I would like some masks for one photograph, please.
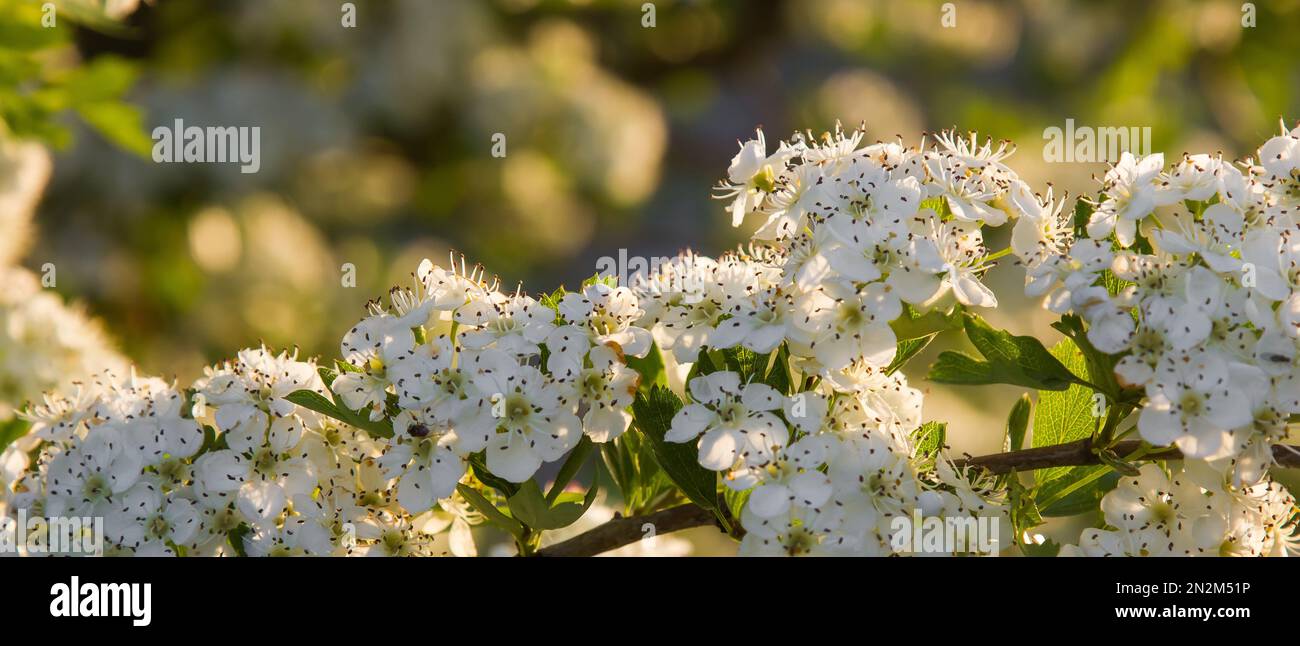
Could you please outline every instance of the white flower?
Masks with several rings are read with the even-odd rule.
[[[633,293],[628,287],[613,287],[597,282],[585,287],[582,292],[565,294],[558,306],[559,312],[567,324],[555,328],[545,339],[549,351],[548,370],[560,379],[575,375],[581,370],[582,360],[593,345],[617,344],[623,354],[643,358],[649,350],[653,340],[649,331],[634,325],[645,315]]]
[[[732,215],[732,226],[739,226],[747,214],[759,206],[766,195],[775,189],[777,177],[782,175],[786,161],[798,153],[797,149],[782,141],[776,153],[768,156],[764,133],[759,128],[756,139],[741,144],[741,149],[731,161],[728,171],[728,181],[718,185],[719,198],[732,200],[729,210]]]
[[[922,197],[921,185],[915,178],[905,177],[896,181],[891,180],[888,172],[868,157],[858,157],[853,160],[843,174],[835,179],[823,192],[828,202],[819,205],[825,215],[825,224],[837,238],[849,245],[874,239],[888,231],[904,231],[907,219],[919,210]]]
[[[595,442],[600,443],[612,441],[626,431],[632,420],[632,414],[625,409],[633,402],[641,375],[627,367],[614,350],[607,346],[597,346],[589,352],[591,367],[583,369],[575,384],[582,402],[588,407],[582,422],[584,432]]]
[[[582,431],[581,423],[573,412],[575,405],[565,394],[567,389],[546,377],[534,367],[519,365],[515,359],[497,350],[487,350],[479,358],[473,384],[490,400],[497,428],[489,441],[486,451],[488,469],[493,473],[512,482],[522,482],[532,477],[542,463],[557,460],[576,445]]]
[[[776,190],[769,195],[766,207],[768,219],[754,234],[754,238],[760,240],[781,240],[796,234],[806,225],[809,214],[814,213],[819,202],[829,199],[823,179],[825,174],[819,165],[809,163],[798,166],[779,178]]]
[[[205,376],[195,383],[196,390],[205,397],[207,404],[213,411],[213,421],[226,438],[227,446],[239,452],[249,452],[260,446],[270,437],[272,442],[283,448],[295,445],[305,429],[319,425],[319,414],[289,402],[285,397],[298,390],[309,390],[324,394],[326,390],[314,363],[297,361],[296,356],[283,353],[275,355],[263,347],[240,350],[235,361],[205,369]]]
[[[108,538],[118,545],[132,550],[137,555],[173,555],[170,545],[189,546],[198,533],[201,523],[199,511],[192,501],[174,496],[166,496],[158,482],[146,477],[119,496],[117,507],[105,517],[105,531]]]
[[[1157,446],[1177,445],[1184,455],[1195,458],[1211,459],[1225,456],[1223,452],[1231,450],[1230,431],[1251,422],[1253,416],[1248,399],[1233,383],[1229,364],[1207,352],[1194,355],[1172,358],[1159,368],[1155,378],[1147,385],[1148,402],[1140,413],[1138,427],[1143,439]]]
[[[724,480],[728,487],[737,491],[752,490],[746,508],[762,518],[778,517],[788,513],[792,505],[814,509],[826,504],[834,491],[830,478],[817,469],[827,460],[827,441],[823,438],[809,437],[797,441],[784,448],[768,465],[752,466],[731,471]]]
[[[770,518],[758,517],[748,504],[742,512],[742,523],[747,530],[739,548],[738,556],[832,556],[849,554],[855,545],[837,530],[846,518],[843,509],[830,505],[817,509],[799,506],[791,506],[786,513]]]
[[[986,224],[990,226],[999,226],[1007,221],[1007,212],[989,204],[999,197],[999,191],[994,184],[994,178],[985,172],[976,172],[960,160],[946,155],[938,154],[929,157],[925,165],[933,181],[930,194],[944,197],[954,218],[961,222]]]
[[[1065,546],[1061,556],[1168,556],[1283,555],[1296,550],[1295,500],[1274,482],[1266,480],[1241,488],[1229,486],[1217,469],[1205,462],[1189,459],[1179,465],[1172,463],[1170,473],[1153,463],[1143,464],[1137,477],[1122,478],[1114,489],[1102,499],[1101,506],[1108,529],[1085,529],[1078,546]]]
[[[42,394],[44,404],[32,407],[22,413],[21,417],[31,422],[30,434],[34,437],[53,442],[65,442],[84,435],[86,431],[84,423],[95,414],[94,408],[98,401],[97,391],[86,384],[77,384],[69,396],[52,393]]]
[[[454,319],[469,328],[460,332],[460,343],[470,350],[480,350],[490,346],[516,356],[538,354],[538,343],[544,341],[554,328],[554,312],[527,295],[517,294],[509,296],[496,292],[487,292],[481,296],[471,298],[470,302],[456,311]]]
[[[880,366],[888,365],[893,359],[896,351],[896,337],[888,323],[902,314],[901,302],[888,286],[877,283],[870,284],[860,290],[845,282],[833,281],[824,284],[817,290],[809,294],[799,303],[794,324],[811,335],[811,346],[818,361],[829,370],[837,370],[858,359]]]
[[[440,311],[453,311],[467,303],[472,295],[478,294],[485,290],[482,281],[482,267],[467,268],[462,255],[459,270],[456,266],[455,257],[451,259],[451,270],[446,270],[426,259],[421,262],[416,273],[417,280],[425,290],[424,296],[432,309]]]
[[[1168,173],[1162,173],[1156,199],[1158,204],[1173,204],[1183,200],[1200,201],[1207,200],[1217,193],[1220,185],[1219,173],[1223,165],[1222,159],[1205,154],[1189,155],[1185,154],[1180,162]]]
[[[1269,139],[1258,150],[1259,162],[1265,172],[1273,177],[1289,181],[1293,179],[1296,169],[1300,167],[1300,127],[1288,132],[1283,121],[1282,134]]]
[[[97,430],[68,450],[57,455],[48,466],[45,510],[46,516],[104,516],[110,510],[116,496],[126,491],[140,479],[144,461],[141,455],[129,446],[120,432],[110,427]]]
[[[698,438],[699,464],[713,471],[729,471],[740,468],[766,465],[774,458],[776,451],[786,444],[787,432],[780,419],[770,412],[781,407],[784,399],[776,390],[764,384],[752,383],[742,387],[738,373],[722,371],[697,377],[688,384],[693,401],[677,412],[665,437],[665,441],[683,443]]]
[[[1035,198],[1030,206],[1020,216],[1013,228],[1011,244],[1014,254],[1031,267],[1041,264],[1044,260],[1062,255],[1069,249],[1069,242],[1073,237],[1073,211],[1065,211],[1066,200],[1054,201],[1051,187],[1043,198]]]
[[[493,429],[493,419],[488,415],[468,415],[466,424],[455,424],[450,421],[466,416],[432,407],[416,410],[402,410],[393,419],[395,442],[390,443],[377,462],[383,468],[387,479],[397,479],[397,501],[409,514],[418,514],[430,509],[437,500],[451,496],[467,469],[465,457],[482,450],[488,445]],[[455,402],[452,406],[477,406],[478,402]]]
[[[759,354],[767,354],[777,348],[787,335],[790,323],[791,299],[778,288],[770,288],[739,303],[730,319],[719,322],[716,327],[708,336],[708,342],[711,347],[723,349],[740,345]]]
[[[1097,206],[1088,225],[1088,233],[1091,238],[1100,239],[1107,237],[1113,230],[1122,248],[1131,246],[1135,238],[1138,222],[1150,214],[1158,204],[1157,181],[1164,164],[1163,155],[1159,153],[1139,158],[1126,151],[1121,155],[1121,160],[1108,171],[1103,181],[1103,199]]]
[[[341,348],[345,361],[357,370],[340,373],[331,386],[349,409],[368,412],[371,421],[378,421],[385,416],[388,394],[396,384],[405,380],[417,381],[448,365],[450,358],[449,354],[435,353],[438,347],[434,345],[417,345],[413,329],[415,320],[425,318],[422,312],[410,318],[394,316],[386,312],[378,312],[355,325],[343,338]]]
[[[933,221],[932,239],[942,260],[943,279],[938,293],[950,288],[960,304],[976,307],[997,307],[997,300],[992,291],[980,281],[980,276],[990,268],[986,256],[979,227],[966,226],[957,222],[942,225]]]

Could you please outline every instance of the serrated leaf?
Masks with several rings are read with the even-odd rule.
[[[770,356],[766,354],[761,355],[742,347],[728,348],[722,351],[726,369],[739,374],[743,383],[762,382],[765,375]]]
[[[934,421],[930,421],[923,424],[912,433],[913,442],[916,456],[933,457],[944,446],[946,439],[946,423]]]
[[[1083,355],[1085,370],[1080,372],[1076,367],[1070,368],[1081,376],[1087,374],[1092,386],[1099,389],[1112,401],[1120,401],[1121,391],[1114,370],[1118,357],[1101,352],[1095,348],[1087,337],[1082,318],[1074,314],[1064,316],[1052,326],[1074,342]]]
[[[1063,391],[1040,391],[1038,404],[1034,412],[1033,437],[1032,446],[1039,447],[1061,444],[1090,437],[1097,428],[1100,418],[1094,416],[1094,390],[1076,384]],[[1051,353],[1069,370],[1078,374],[1086,374],[1087,368],[1083,354],[1070,339],[1065,339],[1053,346]],[[1037,470],[1035,476],[1039,486],[1068,472],[1070,467],[1056,467]]]
[[[723,520],[717,505],[717,474],[698,464],[696,442],[676,443],[667,442],[664,438],[670,427],[673,417],[682,407],[682,403],[678,397],[666,388],[656,387],[647,394],[639,394],[633,404],[635,422],[638,428],[651,443],[655,458],[659,466],[686,497],[699,506],[713,511]]]
[[[915,338],[902,340],[897,343],[895,358],[885,370],[886,374],[892,374],[900,369],[913,357],[925,349],[938,334],[937,332],[928,335]]]
[[[621,495],[627,516],[656,510],[655,504],[669,502],[676,497],[677,488],[656,463],[651,442],[640,432],[626,432],[613,441],[601,445],[602,458]]]
[[[287,401],[361,429],[374,436],[389,438],[393,437],[393,429],[389,420],[373,421],[367,417],[335,403],[315,391],[301,389],[291,393],[285,397]]]
[[[931,370],[929,378],[935,382],[965,385],[1000,384],[1016,385],[1042,390],[1065,390],[1073,383],[1086,383],[1071,372],[1034,337],[1012,335],[1006,331],[993,329],[977,315],[966,314],[965,319],[965,330],[968,338],[986,360],[982,361],[952,350],[942,353]]]
[[[978,315],[966,314],[964,326],[967,337],[985,359],[992,377],[998,380],[994,382],[1018,385],[1043,390],[1065,390],[1073,383],[1082,383],[1081,379],[1069,370],[1034,337],[1014,335],[1005,331],[992,328]]]

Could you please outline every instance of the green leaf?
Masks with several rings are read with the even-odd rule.
[[[516,493],[507,500],[512,516],[530,528],[545,530],[557,529],[570,525],[581,517],[590,506],[598,494],[599,485],[596,481],[588,491],[582,502],[563,502],[553,505],[543,496],[539,487],[535,481],[529,480],[521,484]]]
[[[227,533],[227,541],[238,557],[245,557],[247,556],[243,539],[252,531],[250,526],[245,523],[241,523],[236,527]]]
[[[300,389],[284,397],[287,401],[327,416],[363,430],[372,435],[388,438],[393,437],[393,431],[390,420],[385,419],[377,422],[370,420],[368,416],[363,415],[336,404],[315,391]]]
[[[695,377],[710,374],[723,368],[716,365],[709,353],[708,348],[702,348],[699,353],[696,360],[688,372],[685,382],[688,385]]]
[[[1010,451],[1020,451],[1023,447],[1032,407],[1030,398],[1028,394],[1023,394],[1019,400],[1013,406],[1009,414],[1006,431],[1006,440],[1003,445]]]
[[[937,332],[928,335],[911,339],[900,340],[897,344],[896,354],[894,359],[885,370],[886,374],[892,374],[900,369],[913,357],[925,349],[938,334]]]
[[[546,498],[546,503],[553,503],[559,496],[575,475],[579,472],[594,449],[594,445],[590,438],[584,434],[579,443],[570,453],[558,473]]]
[[[656,343],[652,343],[651,347],[647,355],[642,358],[627,356],[626,364],[640,375],[638,386],[639,392],[647,392],[655,386],[668,387],[668,381],[665,366],[661,352]]]
[[[1094,207],[1091,201],[1082,199],[1078,199],[1075,203],[1073,219],[1073,225],[1074,233],[1076,238],[1082,238],[1087,237],[1087,226],[1090,220]]]
[[[27,433],[30,428],[30,423],[20,417],[15,417],[7,421],[0,422],[0,453],[12,443]]]
[[[740,518],[751,494],[753,489],[748,489],[741,491],[735,491],[728,487],[724,487],[723,493],[723,497],[732,518]]]
[[[1019,545],[1024,545],[1022,538],[1025,532],[1042,524],[1043,520],[1036,502],[1035,491],[1025,487],[1021,482],[1018,474],[1014,470],[1008,474],[1007,483],[1010,519],[1015,535],[1015,542]]]
[[[742,347],[728,348],[722,351],[727,370],[738,373],[742,383],[762,382],[765,377],[770,355],[766,354],[760,355]]]
[[[728,526],[717,505],[717,475],[698,464],[696,442],[676,443],[667,442],[664,438],[670,427],[673,417],[682,407],[682,403],[678,397],[666,388],[656,387],[648,395],[639,394],[633,404],[635,422],[638,428],[650,441],[656,461],[671,480],[692,502],[706,509],[712,510]]]
[[[1084,362],[1082,371],[1076,366],[1071,367],[1072,371],[1081,376],[1087,374],[1091,382],[1091,386],[1100,390],[1112,402],[1120,401],[1122,394],[1114,370],[1118,357],[1098,351],[1088,339],[1082,319],[1079,315],[1070,314],[1062,317],[1053,327],[1072,340],[1082,354]]]
[[[912,437],[916,455],[931,458],[936,455],[946,442],[946,423],[931,421],[923,424],[912,433]]]
[[[1090,437],[1098,427],[1099,418],[1094,416],[1094,391],[1087,387],[1073,385],[1062,392],[1041,391],[1034,415],[1032,446],[1037,447],[1056,445]],[[1086,373],[1087,368],[1083,354],[1070,339],[1064,339],[1052,348],[1051,352],[1066,368],[1079,374]],[[1065,474],[1069,467],[1054,467],[1035,471],[1037,481],[1040,485]]]
[[[1048,538],[1042,544],[1034,543],[1025,543],[1020,545],[1021,552],[1026,556],[1031,557],[1056,557],[1059,553],[1062,546],[1052,539]]]
[[[599,271],[582,282],[582,287],[587,287],[596,284],[603,284],[614,289],[618,287],[618,276],[614,275],[602,275]]]
[[[484,451],[469,455],[467,459],[475,477],[482,483],[495,489],[507,497],[515,494],[519,490],[519,485],[510,482],[494,475],[487,469]]]
[[[1098,508],[1101,498],[1116,486],[1120,475],[1105,465],[1071,467],[1066,472],[1038,488],[1036,499],[1041,515],[1051,517],[1070,516],[1094,511]]]
[[[776,351],[764,380],[765,383],[783,394],[793,394],[792,385],[792,378],[790,367],[789,350],[787,344],[783,342]]]
[[[99,133],[108,141],[124,149],[141,157],[148,158],[152,153],[153,141],[146,133],[144,126],[144,117],[141,111],[134,106],[119,102],[98,102],[76,106],[75,110],[88,125]]]
[[[135,82],[139,74],[134,64],[124,59],[112,56],[101,56],[94,59],[86,65],[71,72],[66,80],[68,88],[68,101],[73,106],[112,101],[116,100],[123,96]]]
[[[622,497],[625,511],[628,516],[655,511],[660,503],[667,504],[677,497],[677,488],[657,464],[651,444],[641,432],[626,432],[613,441],[601,445],[602,458]]]
[[[479,492],[473,488],[464,484],[459,484],[456,489],[474,508],[484,515],[487,520],[508,532],[517,539],[521,539],[524,535],[524,527],[519,521],[505,514]]]
[[[1086,383],[1070,371],[1034,337],[1012,335],[1004,330],[995,330],[976,315],[966,314],[965,329],[968,339],[985,358],[983,362],[957,351],[942,352],[928,377],[935,382],[963,385],[1008,384],[1043,390],[1066,390],[1072,383]]]
[[[558,309],[559,303],[567,292],[563,287],[559,287],[551,293],[541,295],[538,300],[542,305],[554,311],[555,315],[553,322],[556,325],[563,325],[565,322]],[[543,358],[542,365],[546,363]]]
[[[910,305],[905,305],[904,314],[889,323],[899,341],[917,339],[951,330],[960,330],[963,326],[963,309],[959,306],[951,312],[945,312],[938,310],[933,310],[924,314],[920,314]]]

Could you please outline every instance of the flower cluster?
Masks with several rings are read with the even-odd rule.
[[[691,403],[678,412],[665,439],[672,442],[698,441],[700,465],[724,473],[723,482],[733,492],[749,492],[740,519],[746,532],[739,553],[749,555],[888,555],[897,552],[895,520],[914,516],[953,518],[988,516],[1000,522],[1005,514],[1002,497],[987,479],[955,470],[944,456],[920,453],[909,441],[909,432],[920,425],[921,392],[907,386],[902,376],[878,374],[861,382],[857,391],[825,394],[810,390],[786,396],[764,383],[743,383],[736,372],[719,371],[690,380]],[[964,544],[954,552],[976,552]]]
[[[541,465],[566,455],[585,434],[596,442],[609,442],[627,430],[639,377],[624,361],[650,352],[650,332],[632,324],[645,315],[628,289],[595,282],[546,306],[519,291],[509,295],[482,280],[482,270],[444,270],[425,260],[418,269],[416,286],[390,292],[391,308],[372,301],[369,315],[343,335],[338,372],[264,348],[245,349],[233,360],[207,369],[188,397],[159,379],[118,379],[107,373],[68,396],[53,395],[26,413],[37,459],[15,483],[13,511],[22,508],[50,514],[106,516],[112,552],[222,554],[229,549],[250,554],[430,554],[436,551],[431,535],[450,528],[449,547],[455,554],[475,551],[468,527],[483,520],[457,492],[475,454],[492,475],[517,484],[531,479]],[[379,429],[362,430],[300,404],[303,393],[339,403]]]
[[[1272,460],[1271,445],[1286,437],[1289,417],[1300,412],[1300,220],[1297,216],[1300,175],[1300,132],[1299,128],[1268,140],[1253,159],[1236,166],[1216,155],[1188,155],[1166,170],[1162,154],[1139,158],[1127,153],[1107,172],[1087,222],[1075,222],[1048,198],[1017,223],[1012,247],[1027,266],[1026,293],[1045,297],[1045,306],[1056,313],[1074,312],[1088,322],[1087,341],[1101,352],[1116,356],[1115,374],[1120,386],[1144,397],[1137,425],[1142,439],[1156,446],[1176,446],[1188,457],[1232,464],[1236,484],[1259,482]]]
[[[1093,555],[1277,555],[1298,549],[1296,502],[1266,471],[1300,404],[1300,248],[1294,240],[1300,192],[1300,129],[1275,138],[1239,168],[1216,157],[1190,156],[1166,171],[1161,157],[1125,157],[1106,175],[1100,197],[1071,212],[1051,194],[1037,195],[1004,163],[1013,147],[944,132],[915,149],[896,142],[862,146],[861,130],[797,135],[769,155],[764,134],[741,145],[720,191],[737,226],[756,214],[761,221],[749,244],[715,259],[686,252],[623,285],[600,276],[538,298],[503,288],[476,266],[419,264],[410,287],[395,288],[341,337],[340,358],[329,366],[259,346],[209,369],[188,388],[120,369],[92,330],[39,294],[34,277],[18,271],[0,295],[0,332],[26,335],[0,355],[0,395],[33,398],[3,381],[9,357],[53,370],[46,381],[85,374],[21,413],[31,428],[0,457],[0,515],[104,516],[108,553],[198,555],[476,555],[473,527],[490,523],[512,535],[519,554],[558,544],[599,498],[599,482],[582,494],[566,490],[596,443],[632,514],[691,499],[718,517],[748,555],[998,554],[1039,514],[1017,475],[999,476],[949,459],[942,424],[922,419],[923,396],[897,369],[932,337],[961,319],[970,338],[989,333],[967,309],[998,305],[982,276],[998,258],[1013,252],[1027,268],[1026,291],[1062,317],[1097,383],[1054,372],[1038,341],[1006,334],[977,342],[991,374],[1021,372],[1008,382],[1051,390],[1073,383],[1104,396],[1109,413],[1094,442],[1134,430],[1151,445],[1179,447],[1186,461],[1130,466],[1106,444],[1094,452],[1126,476],[1101,499],[1104,522],[1061,553]],[[993,529],[990,543],[967,536],[918,547],[919,522],[940,519]],[[984,246],[984,229],[1013,222],[1010,248],[992,253]],[[545,465],[568,457],[547,494],[534,480]]]
[[[979,476],[955,471],[944,456],[918,454],[912,433],[921,426],[921,394],[892,369],[899,339],[890,322],[929,311],[949,312],[955,306],[995,307],[997,300],[980,279],[996,257],[983,246],[982,226],[999,225],[1037,205],[1026,185],[1003,162],[1015,149],[943,132],[931,148],[909,148],[897,142],[860,146],[864,133],[836,131],[819,139],[800,133],[769,155],[764,134],[742,145],[719,189],[738,227],[752,214],[762,219],[749,248],[713,260],[687,252],[633,282],[656,340],[681,363],[695,362],[699,354],[740,348],[763,356],[786,347],[791,364],[813,387],[788,396],[762,383],[744,383],[735,372],[715,372],[689,381],[690,403],[674,417],[669,441],[698,441],[700,465],[724,473],[727,487],[751,493],[741,517],[747,533],[741,548],[750,553],[891,553],[889,520],[921,509],[925,515],[1003,517],[1002,496]]]
[[[1142,466],[1139,475],[1124,479],[1100,501],[1107,529],[1088,529],[1083,532],[1078,546],[1064,545],[1061,556],[1284,556],[1300,547],[1300,519],[1296,515],[1296,500],[1279,484],[1267,477],[1249,486],[1235,487],[1205,461],[1185,460],[1181,466],[1173,464],[1167,469],[1151,463]]]
[[[256,555],[435,554],[431,533],[473,518],[451,504],[414,518],[394,504],[377,462],[381,448],[363,433],[290,402],[287,395],[298,390],[326,391],[315,364],[257,347],[241,351],[236,359],[208,369],[189,395],[160,379],[105,374],[83,383],[72,397],[51,396],[24,414],[33,423],[29,437],[40,442],[33,452],[38,458],[13,488],[12,509],[48,516],[97,516],[105,518],[106,554]]]
[[[392,415],[394,436],[379,461],[387,476],[398,479],[398,501],[416,514],[451,494],[467,470],[469,455],[484,452],[488,471],[514,484],[529,480],[545,462],[555,461],[577,445],[584,433],[595,442],[607,442],[624,433],[631,421],[630,406],[639,375],[624,364],[625,356],[646,356],[651,344],[649,332],[633,324],[644,315],[629,289],[596,281],[548,306],[521,292],[504,293],[482,281],[477,272],[443,270],[426,261],[419,267],[417,288],[392,291],[393,311],[378,308],[344,336],[342,350],[348,367],[332,386],[349,408],[368,411],[371,421]]]

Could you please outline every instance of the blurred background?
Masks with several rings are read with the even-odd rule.
[[[651,28],[641,0],[358,0],[355,28],[343,28],[341,2],[292,0],[156,0],[127,15],[124,29],[77,29],[56,56],[131,70],[127,101],[141,108],[144,148],[135,134],[68,121],[71,137],[54,153],[53,180],[38,210],[36,243],[23,264],[56,263],[59,291],[88,305],[145,372],[192,380],[207,365],[259,340],[330,357],[369,299],[408,281],[420,258],[444,259],[453,250],[536,293],[592,275],[601,256],[670,256],[685,247],[713,255],[746,239],[709,195],[738,147],[761,124],[771,139],[865,121],[869,138],[919,142],[921,132],[954,126],[1019,143],[1010,165],[1039,190],[1050,180],[1073,195],[1094,192],[1103,164],[1043,162],[1043,128],[1078,124],[1151,127],[1153,148],[1171,157],[1189,149],[1242,157],[1277,130],[1279,117],[1300,118],[1300,0],[1258,2],[1164,1],[959,0],[952,27],[943,27],[944,3],[921,0],[657,1]],[[190,125],[261,127],[261,172],[241,175],[236,164],[155,164],[148,158],[147,131],[180,118]],[[1002,425],[1016,389],[937,390],[926,401],[926,417],[951,420],[949,440],[960,453],[999,451]],[[990,278],[1004,303],[989,319],[1018,333],[1057,338],[1036,305],[1019,299],[1022,271],[1007,264]],[[914,361],[908,371],[918,388],[930,359],[952,339]],[[507,156],[490,155],[495,133],[506,135]],[[355,265],[356,287],[343,287],[341,266]],[[1005,246],[1006,231],[993,234],[990,248]]]

